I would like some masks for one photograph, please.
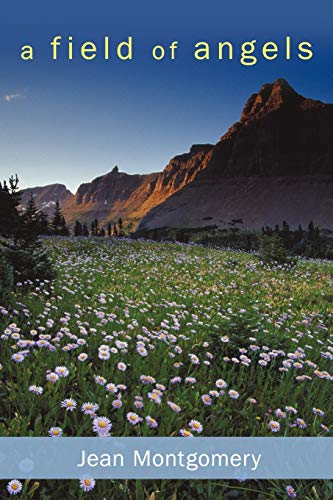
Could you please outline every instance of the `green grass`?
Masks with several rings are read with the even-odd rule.
[[[97,414],[111,419],[113,436],[175,436],[195,418],[203,425],[202,436],[329,436],[332,429],[332,377],[330,373],[333,355],[332,316],[333,304],[333,264],[319,261],[299,261],[293,269],[263,267],[258,257],[236,252],[227,252],[187,245],[119,241],[54,239],[46,242],[51,251],[58,270],[58,279],[53,283],[30,283],[16,288],[15,309],[1,315],[0,372],[0,436],[47,436],[50,427],[61,427],[64,436],[94,436],[91,417],[81,412],[81,405],[87,401],[99,403]],[[94,491],[84,495],[90,498],[146,498],[155,493],[156,498],[221,497],[237,496],[241,498],[284,498],[287,482],[277,481],[216,482],[212,481],[107,482],[98,481]],[[23,498],[62,498],[79,498],[82,494],[76,482],[41,481],[29,497],[33,482],[25,486]],[[294,482],[300,498],[331,498],[332,482]],[[147,396],[156,386],[140,382],[140,375],[148,375],[164,386],[161,404],[154,403]],[[212,405],[204,406],[201,397],[215,389],[219,378],[227,383],[224,395],[212,396]],[[113,394],[95,382],[95,375],[103,376],[108,383],[123,384],[128,388]],[[53,372],[58,365],[68,367],[69,375],[53,383],[46,381],[47,370]],[[98,359],[100,345],[118,349],[107,360]],[[72,413],[60,407],[64,398],[73,398],[78,406]],[[128,411],[136,412],[143,420],[139,425],[132,426],[125,417]],[[144,421],[147,414],[157,420],[159,426],[152,430]],[[280,431],[274,435],[268,426],[271,420],[279,421]],[[28,388],[34,384],[43,388],[43,395],[32,394]],[[142,342],[148,353],[144,358],[137,351],[137,342]],[[111,403],[121,394],[122,408],[115,410]],[[29,346],[29,341],[46,340],[46,347]],[[23,353],[24,360],[18,363],[10,358],[16,352]],[[134,407],[135,396],[143,397],[143,409]],[[174,412],[166,402],[171,401],[182,407],[180,412]],[[228,392],[231,388],[239,393],[238,399],[231,398]],[[313,414],[314,407],[324,411],[323,417]],[[86,362],[77,360],[80,353],[88,354]],[[285,406],[295,407],[297,414],[286,412]],[[276,417],[277,408],[286,413],[285,418]],[[118,362],[126,363],[126,372],[117,368]],[[297,424],[297,417],[305,421],[306,429]],[[200,364],[193,364],[189,355],[195,355]],[[196,378],[195,384],[184,382],[187,377]],[[182,382],[172,383],[173,377],[180,377]]]

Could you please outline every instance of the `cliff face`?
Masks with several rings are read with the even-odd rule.
[[[333,173],[333,105],[305,98],[295,92],[285,80],[280,79],[272,84],[265,84],[257,94],[253,94],[249,99],[244,108],[239,122],[233,125],[214,148],[210,162],[207,166],[211,173],[228,177],[239,176],[325,175]]]
[[[173,157],[163,171],[159,174],[151,185],[137,212],[138,216],[141,218],[153,208],[162,203],[172,195],[182,189],[196,178],[199,173],[205,169],[213,146],[208,144],[196,145],[191,147],[190,152]],[[135,192],[133,198],[138,194]]]
[[[204,169],[193,182],[148,213],[139,224],[141,228],[169,226],[203,226],[208,223],[222,226],[232,219],[243,219],[245,227],[257,228],[264,224],[276,224],[285,219],[295,225],[308,223],[311,218],[318,224],[333,227],[333,105],[305,98],[293,90],[285,80],[280,79],[272,84],[265,84],[258,93],[252,95],[246,103],[239,122],[235,123],[206,156]]]
[[[79,187],[75,196],[60,184],[27,190],[23,193],[22,204],[26,203],[33,191],[38,208],[46,209],[50,214],[57,198],[61,202],[66,219],[70,223],[77,219],[88,224],[97,217],[101,226],[114,221],[121,217],[133,231],[139,223],[141,228],[147,228],[167,226],[201,226],[211,224],[223,226],[233,219],[243,219],[244,227],[257,228],[264,224],[274,225],[285,219],[292,225],[307,224],[311,218],[317,224],[333,229],[333,105],[306,98],[297,93],[284,79],[278,79],[273,83],[265,85],[247,100],[239,121],[234,124],[215,146],[208,144],[192,146],[189,152],[172,158],[162,172],[144,175],[130,175],[122,172],[116,167],[109,173]]]
[[[112,171],[103,176],[97,178],[89,183],[81,184],[76,194],[73,198],[67,200],[63,205],[64,215],[69,222],[73,222],[76,219],[88,223],[97,218],[101,225],[117,220],[120,216],[128,222],[133,222],[132,212],[141,204],[142,200],[140,196],[130,202],[133,195],[137,191],[144,194],[149,188],[150,184],[154,182],[157,174],[137,175],[130,175],[119,171],[117,166]]]
[[[29,188],[22,191],[21,204],[19,208],[24,209],[24,208],[32,196],[38,209],[45,211],[49,215],[53,213],[55,205],[57,200],[62,204],[69,201],[73,198],[73,194],[67,189],[65,185],[61,184],[54,184],[42,187]]]
[[[121,216],[131,229],[135,229],[142,217],[155,206],[163,202],[169,197],[190,182],[205,168],[208,155],[213,146],[204,144],[192,146],[190,152],[174,157],[162,172],[143,175],[130,175],[122,172],[116,167],[110,172],[89,182],[80,185],[75,196],[67,191],[66,196],[61,190],[55,191],[51,185],[43,188],[37,188],[39,195],[35,197],[37,207],[42,209],[48,206],[48,213],[52,212],[58,194],[66,220],[71,223],[77,220],[88,223],[97,218],[102,226],[115,221]],[[26,203],[30,197],[31,189],[24,191],[22,205]],[[62,186],[65,193],[67,188]]]
[[[116,167],[109,173],[104,176],[97,178],[91,182],[80,186],[74,198],[67,200],[63,207],[66,218],[70,221],[77,219],[85,222],[89,222],[97,217],[102,225],[121,217],[134,229],[142,217],[153,208],[164,201],[173,194],[184,187],[188,183],[193,181],[200,171],[205,168],[207,155],[212,149],[212,145],[196,145],[191,148],[190,152],[173,158],[162,172],[144,175],[130,175],[123,173]]]

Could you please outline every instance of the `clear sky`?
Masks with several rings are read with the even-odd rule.
[[[1,7],[0,28],[0,179],[17,172],[23,187],[62,182],[75,192],[77,186],[109,171],[116,164],[127,173],[142,173],[162,170],[172,156],[185,152],[195,143],[216,142],[234,121],[238,120],[246,99],[264,83],[283,76],[301,94],[328,102],[333,102],[333,50],[331,25],[333,9],[329,0],[314,3],[307,0],[270,2],[259,0],[217,1],[177,0],[162,1],[60,0],[53,2],[36,0],[25,2],[9,2]],[[282,49],[276,61],[262,61],[250,68],[239,64],[239,48],[241,41],[256,39],[259,45],[274,40]],[[89,40],[102,49],[104,36],[110,36],[110,60],[105,61],[101,51],[91,63],[79,58],[79,44]],[[52,62],[50,42],[54,35],[74,36],[74,61],[66,62],[64,45],[59,48],[59,59]],[[157,43],[168,44],[174,40],[180,41],[176,60],[153,61],[150,48]],[[130,61],[117,61],[114,54],[114,44],[124,40],[132,34],[134,43],[134,59]],[[193,44],[201,39],[211,43],[211,60],[199,62],[193,58]],[[234,43],[234,61],[217,61],[216,42],[228,40]],[[303,40],[312,41],[315,57],[310,61],[301,61],[295,57],[297,43]],[[19,57],[21,46],[28,43],[35,48],[35,61],[22,62]],[[285,35],[292,36],[292,59],[286,62],[282,56]]]

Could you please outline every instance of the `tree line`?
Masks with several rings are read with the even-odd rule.
[[[99,226],[99,222],[96,217],[92,222],[90,226],[90,232],[87,225],[87,224],[79,222],[78,220],[75,221],[74,230],[74,236],[79,237],[86,237],[90,236],[97,237],[125,237],[125,232],[122,219],[120,217],[117,222],[108,224],[107,229]]]
[[[262,228],[262,234],[264,239],[271,240],[271,246],[274,244],[276,248],[283,248],[286,254],[303,256],[313,258],[333,258],[333,253],[332,242],[322,234],[318,226],[313,225],[315,224],[311,220],[305,230],[300,224],[297,229],[291,230],[287,221],[283,221],[282,226],[277,225],[273,228],[268,226]]]
[[[291,229],[286,220],[280,225],[262,227],[261,231],[241,228],[243,221],[235,218],[224,227],[213,225],[198,227],[166,227],[150,229],[139,229],[131,236],[135,238],[144,238],[159,241],[170,241],[184,243],[195,243],[204,245],[259,253],[265,261],[287,261],[296,256],[303,256],[309,258],[321,258],[333,260],[333,233],[328,230],[322,230],[311,221],[304,229],[301,224],[295,229]],[[205,219],[211,220],[211,217]]]
[[[53,215],[52,215],[50,220],[45,212],[37,209],[33,196],[32,194],[24,211],[24,218],[29,221],[39,235],[70,236],[71,232],[67,224],[60,205],[59,200],[56,201]],[[106,230],[104,227],[100,227],[98,219],[96,218],[92,221],[89,229],[87,224],[76,220],[73,229],[73,235],[77,237],[103,237],[107,236],[112,237],[125,237],[125,232],[122,219],[120,217],[116,223],[109,223]]]
[[[40,237],[44,235],[65,236],[70,236],[70,230],[63,215],[59,200],[56,201],[53,214],[49,219],[45,211],[37,209],[33,194],[29,199],[24,210],[21,206],[21,193],[19,189],[19,180],[17,176],[12,176],[7,180],[0,182],[0,306],[4,306],[9,303],[14,288],[17,284],[36,280],[51,281],[55,278],[56,272],[48,251],[42,244]],[[118,222],[108,225],[106,230],[100,226],[97,218],[92,222],[89,230],[87,225],[76,221],[73,232],[75,236],[112,237],[125,237],[123,222],[120,217]]]
[[[17,176],[11,176],[8,181],[0,182],[0,305],[5,306],[9,303],[12,295],[11,292],[17,284],[37,280],[50,281],[55,278],[56,273],[48,252],[43,246],[39,238],[42,226],[45,225],[45,216],[36,212],[32,203],[28,204],[26,212],[22,213],[19,209],[21,201],[21,195],[18,187],[19,181]]]

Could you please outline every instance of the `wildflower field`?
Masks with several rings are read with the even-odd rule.
[[[55,239],[44,241],[50,249],[58,271],[56,282],[21,283],[17,285],[14,309],[1,303],[0,312],[0,436],[124,436],[255,436],[330,436],[333,429],[332,383],[333,337],[333,265],[327,262],[299,260],[294,267],[264,266],[257,256],[190,245],[142,242],[116,239]],[[19,493],[21,498],[61,499],[158,498],[284,498],[291,497],[320,499],[333,497],[333,483],[329,481],[165,481],[75,481],[41,481],[2,483],[0,497]]]

